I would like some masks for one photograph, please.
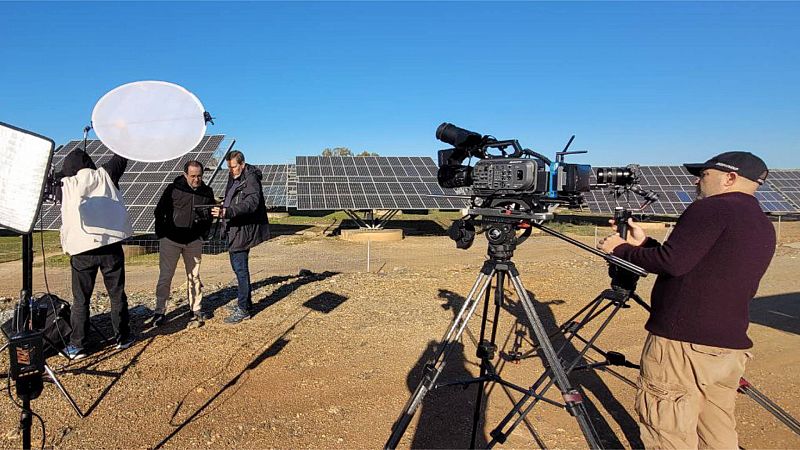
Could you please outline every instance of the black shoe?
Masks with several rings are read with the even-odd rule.
[[[158,313],[154,313],[154,314],[143,322],[147,325],[150,325],[154,327],[158,327],[164,324],[166,320],[165,315],[163,314]]]
[[[86,357],[87,355],[83,348],[75,346],[70,344],[63,350],[69,360],[78,360]]]
[[[198,328],[204,325],[204,321],[200,320],[196,316],[191,318],[188,322],[186,326],[187,329],[191,329]]]
[[[229,316],[224,319],[224,322],[230,324],[237,324],[243,321],[251,318],[250,313],[241,309],[237,307]]]
[[[115,348],[118,350],[121,350],[129,348],[135,341],[134,337],[133,336],[129,336],[126,338],[120,338]]]
[[[209,315],[202,311],[199,311],[194,313],[194,319],[197,320],[202,323],[209,319]]]

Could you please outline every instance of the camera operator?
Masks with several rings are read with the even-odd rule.
[[[187,280],[188,300],[189,307],[193,315],[188,324],[187,328],[195,328],[203,325],[206,317],[202,310],[202,285],[200,277],[200,268],[203,244],[208,237],[212,221],[209,210],[194,208],[203,205],[214,205],[215,201],[212,189],[203,182],[204,167],[200,162],[193,160],[185,163],[183,174],[178,176],[174,180],[164,191],[155,209],[155,231],[159,241],[159,277],[156,289],[156,307],[153,315],[148,322],[154,326],[160,326],[165,322],[166,302],[170,292],[171,284],[179,257],[183,257]]]
[[[126,168],[128,159],[115,155],[98,170],[88,153],[76,148],[65,157],[60,177],[61,181],[60,191],[62,223],[60,230],[61,245],[64,252],[69,255],[72,277],[72,291],[74,299],[71,315],[72,334],[65,352],[72,360],[86,356],[84,351],[85,339],[88,332],[90,313],[89,305],[98,269],[100,269],[111,303],[111,318],[118,349],[129,348],[134,341],[130,331],[127,297],[124,290],[125,284],[124,256],[121,242],[133,233],[131,223],[118,186],[119,180]]]
[[[599,242],[598,248],[634,263],[658,275],[651,296],[651,315],[645,326],[649,333],[644,345],[635,407],[638,413],[642,440],[647,448],[738,448],[734,408],[737,389],[753,344],[746,334],[749,323],[749,303],[756,293],[760,281],[770,263],[776,244],[775,230],[753,194],[768,176],[768,169],[760,158],[748,152],[728,152],[715,156],[704,163],[684,165],[696,177],[697,199],[682,214],[669,238],[662,244],[646,236],[644,230],[630,220],[627,242],[615,233]]]
[[[226,160],[229,170],[229,174],[224,197],[223,205],[212,209],[212,216],[225,220],[228,239],[230,261],[237,278],[238,290],[237,306],[232,309],[231,313],[224,321],[231,324],[235,324],[250,318],[252,305],[249,266],[249,252],[251,248],[267,240],[269,236],[269,228],[266,207],[261,184],[262,173],[258,168],[245,163],[243,152],[235,150],[226,155]]]

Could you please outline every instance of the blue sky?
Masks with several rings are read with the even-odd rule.
[[[523,145],[551,157],[576,133],[572,149],[591,151],[571,161],[595,165],[666,164],[699,161],[726,150],[750,150],[762,156],[772,168],[800,168],[800,3],[578,2],[556,3],[400,2],[308,3],[238,2],[120,3],[0,3],[0,120],[52,137],[58,144],[80,137],[96,101],[110,89],[130,81],[153,79],[175,82],[194,92],[218,120],[208,131],[234,137],[251,162],[288,163],[296,155],[319,154],[323,148],[340,146],[382,154],[434,156],[444,145],[433,137],[438,124],[445,121],[503,139],[518,138]]]

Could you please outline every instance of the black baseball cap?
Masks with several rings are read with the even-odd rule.
[[[746,178],[763,185],[768,175],[768,169],[764,161],[750,152],[733,151],[722,153],[715,156],[703,163],[687,163],[683,165],[691,174],[699,177],[704,170],[709,169],[714,169],[727,172],[734,172]]]

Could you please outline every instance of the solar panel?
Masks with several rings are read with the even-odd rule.
[[[794,206],[796,210],[800,211],[800,170],[774,170],[769,172],[768,181],[772,187],[779,192]]]
[[[646,190],[651,190],[659,193],[659,201],[648,207],[645,212],[651,214],[672,216],[681,214],[694,200],[696,196],[696,190],[694,182],[696,177],[688,173],[683,166],[640,166],[639,170],[641,187]],[[764,211],[773,213],[794,212],[800,211],[796,205],[792,203],[791,197],[776,187],[772,171],[768,181],[757,190],[756,195]],[[595,213],[603,213],[610,214],[615,207],[614,198],[607,191],[592,191],[585,194],[589,210]],[[631,204],[641,203],[641,199],[631,193]],[[591,182],[595,183],[596,178],[592,173]],[[800,171],[775,171],[779,172],[800,172]],[[620,204],[625,204],[624,199],[620,199]]]
[[[458,209],[466,207],[465,199],[448,197],[457,195],[452,189],[443,190],[438,184],[436,179],[437,167],[430,157],[320,156],[297,156],[296,161],[296,206],[298,210],[421,209]]]
[[[286,209],[290,207],[296,207],[297,190],[296,181],[296,173],[294,164],[275,164],[271,165],[253,165],[262,171],[262,189],[264,196],[266,205],[268,209]],[[217,196],[222,198],[227,183],[228,175],[227,170],[223,167],[213,180],[211,186]]]
[[[193,150],[182,157],[164,162],[150,163],[130,160],[125,172],[120,180],[120,189],[129,212],[135,233],[154,233],[154,209],[163,191],[175,178],[183,173],[184,163],[195,159],[211,169],[216,167],[224,152],[224,135],[205,136]],[[60,206],[45,202],[40,213],[41,227],[52,231],[59,229],[61,224]],[[113,154],[100,140],[89,140],[86,144],[87,151],[98,167],[112,158]],[[61,169],[64,158],[69,152],[78,147],[83,148],[83,140],[75,140],[66,144],[54,154],[53,165],[56,171]]]

